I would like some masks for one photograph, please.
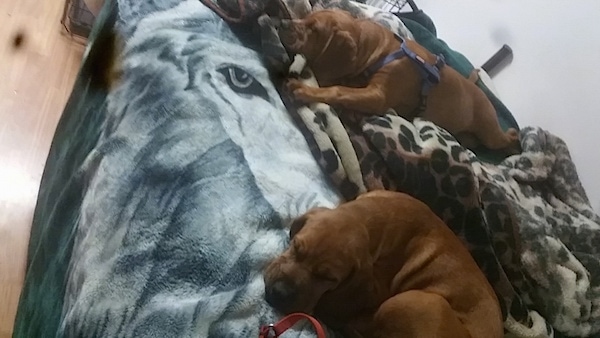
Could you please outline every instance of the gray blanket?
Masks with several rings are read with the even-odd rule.
[[[288,221],[316,205],[333,206],[341,200],[316,163],[302,135],[292,121],[271,81],[258,53],[244,45],[221,19],[197,0],[184,0],[163,9],[126,1],[119,2],[121,30],[134,33],[126,42],[122,83],[110,93],[102,136],[80,170],[87,186],[81,208],[70,262],[60,334],[67,336],[104,337],[257,337],[259,325],[274,321],[277,317],[263,299],[264,287],[261,271],[265,263],[286,246]]]

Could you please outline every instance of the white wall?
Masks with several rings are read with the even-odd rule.
[[[462,53],[476,66],[480,66],[505,43],[513,49],[514,61],[493,79],[500,97],[516,118],[520,126],[539,126],[562,138],[568,145],[585,189],[596,212],[600,212],[600,151],[600,0],[575,0],[571,1],[541,0],[416,0],[417,5],[431,17],[436,25],[439,37],[444,40],[454,49]]]

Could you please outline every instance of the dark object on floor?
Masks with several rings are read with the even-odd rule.
[[[12,46],[14,50],[17,50],[22,48],[24,44],[25,38],[24,32],[19,30],[19,31],[16,32],[12,39]]]

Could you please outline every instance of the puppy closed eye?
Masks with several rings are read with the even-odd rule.
[[[332,282],[336,283],[338,281],[336,277],[329,273],[324,270],[317,270],[313,272],[313,277],[315,277],[317,279],[325,281]]]
[[[328,270],[322,269],[316,270],[313,274],[314,277],[320,280],[336,283],[339,285],[341,285],[352,280],[354,278],[357,271],[354,267],[346,277],[340,279],[331,274],[332,269],[326,269]]]

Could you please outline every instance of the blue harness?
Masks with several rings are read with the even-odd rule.
[[[426,98],[432,86],[439,83],[440,79],[440,70],[446,63],[442,54],[436,56],[436,63],[432,65],[427,62],[413,51],[409,49],[404,40],[398,37],[397,37],[401,42],[401,47],[369,67],[365,70],[364,75],[369,78],[376,73],[379,69],[393,61],[406,56],[417,64],[423,78],[422,90],[421,91],[422,99],[421,108],[423,108],[425,103]]]

